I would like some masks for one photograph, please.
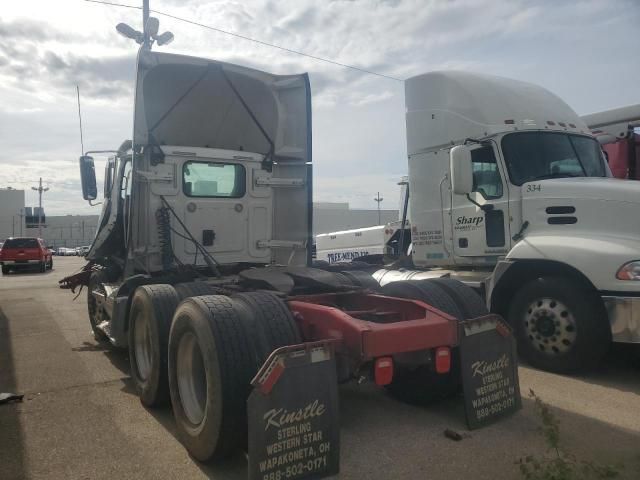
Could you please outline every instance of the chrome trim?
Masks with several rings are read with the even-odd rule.
[[[629,343],[640,343],[640,297],[632,297],[602,296],[604,303],[610,321],[612,333],[612,338],[614,342]]]

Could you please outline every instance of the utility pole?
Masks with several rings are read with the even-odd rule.
[[[143,0],[143,10],[142,8],[143,16],[143,48],[150,50],[151,46],[150,36],[148,30],[147,25],[149,17],[149,0]]]
[[[381,219],[380,204],[383,200],[384,199],[380,196],[380,192],[377,192],[377,197],[373,198],[375,199],[373,200],[377,202],[378,220],[378,225],[382,224],[381,223]]]
[[[42,188],[42,178],[40,177],[39,181],[39,185],[37,188],[31,186],[32,190],[38,191],[39,197],[39,201],[38,224],[38,234],[39,238],[42,238],[42,196],[43,192],[49,191],[49,188]]]
[[[18,215],[20,219],[20,235],[22,238],[23,234],[23,217],[25,216],[22,208],[21,208],[18,214]]]

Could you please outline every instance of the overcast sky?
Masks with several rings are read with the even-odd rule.
[[[640,102],[640,62],[637,55],[640,42],[640,0],[586,0],[582,1],[488,0],[151,0],[151,8],[261,40],[403,79],[432,70],[455,69],[500,75],[536,83],[559,95],[581,115]],[[135,44],[117,35],[113,26],[122,21],[141,28],[140,10],[104,6],[77,0],[22,0],[3,3],[0,13],[0,187],[27,188],[27,205],[37,204],[37,195],[29,189],[41,176],[50,189],[44,196],[46,214],[100,213],[81,200],[77,159],[80,149],[75,85],[80,85],[83,111],[85,149],[114,149],[131,134]],[[159,16],[162,30],[172,30],[176,40],[163,51],[209,57],[283,74],[309,71],[313,96],[313,153],[316,201],[348,201],[353,208],[376,208],[373,198],[378,190],[385,199],[381,206],[394,209],[398,203],[398,178],[406,172],[403,83],[327,64]],[[139,0],[118,0],[131,5],[141,5]]]

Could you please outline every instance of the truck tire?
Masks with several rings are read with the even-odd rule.
[[[181,302],[174,316],[169,337],[168,357],[169,363],[169,383],[173,412],[176,420],[178,437],[191,455],[200,461],[218,460],[231,454],[246,441],[247,429],[246,401],[250,390],[250,382],[255,372],[252,348],[241,324],[240,314],[229,297],[218,295],[192,297]]]
[[[174,287],[179,297],[180,301],[193,296],[211,295],[216,294],[216,290],[209,284],[204,282],[198,281],[179,283],[173,286]]]
[[[246,327],[246,333],[253,343],[256,363],[255,367],[256,372],[274,350],[283,346],[294,345],[302,342],[298,327],[290,311],[284,302],[275,294],[268,292],[250,292],[237,294],[232,297],[234,303],[239,303],[246,308],[243,323]]]
[[[420,284],[432,282],[447,292],[452,299],[454,299],[459,306],[465,319],[475,318],[490,314],[483,299],[472,288],[457,280],[449,278],[434,278],[436,279],[420,280]]]
[[[87,289],[87,304],[90,324],[95,338],[98,342],[108,342],[109,339],[105,333],[97,327],[104,319],[104,315],[106,315],[101,304],[96,298],[92,292],[96,291],[103,294],[105,291],[102,284],[108,282],[108,277],[106,273],[100,269],[91,273],[89,283]]]
[[[142,285],[136,289],[133,296],[129,313],[129,332],[128,343],[131,377],[142,404],[150,408],[166,405],[169,399],[168,383],[167,356],[168,337],[172,318],[180,299],[174,288],[169,284]]]
[[[579,287],[569,279],[557,277],[542,277],[525,284],[516,294],[509,309],[508,319],[515,332],[520,354],[534,367],[557,373],[567,373],[590,368],[596,365],[608,351],[611,341],[610,326],[600,299],[594,291]]]
[[[373,276],[366,272],[358,270],[353,270],[349,271],[345,271],[341,272],[345,277],[349,278],[354,285],[374,290],[379,290],[380,286]]]
[[[48,269],[51,270],[53,269],[53,259],[51,258],[48,264]]]
[[[461,388],[458,348],[451,350],[452,362],[450,371],[445,374],[439,374],[434,371],[432,365],[424,365],[413,368],[398,368],[394,373],[392,383],[386,386],[387,391],[394,397],[402,402],[414,405],[426,405],[458,394]],[[411,281],[407,280],[389,283],[382,287],[382,293],[386,295],[422,301],[451,316],[458,320],[463,320],[463,313],[452,297],[439,284],[420,281]]]
[[[448,293],[439,285],[422,281],[403,280],[386,284],[380,290],[383,295],[423,301],[429,305],[461,321],[465,317],[460,307]]]
[[[47,262],[45,261],[41,261],[38,265],[38,271],[41,273],[45,273],[47,269]]]
[[[1,271],[2,269],[2,273],[3,275],[7,275],[9,274],[9,270],[10,270],[8,266],[4,266],[3,264]]]

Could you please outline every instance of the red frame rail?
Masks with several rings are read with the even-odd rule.
[[[445,346],[455,346],[458,342],[457,320],[424,302],[357,292],[300,295],[287,301],[298,323],[305,341],[315,341],[327,339],[339,340],[336,350],[362,362],[389,355],[430,349]]]

